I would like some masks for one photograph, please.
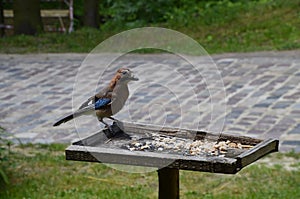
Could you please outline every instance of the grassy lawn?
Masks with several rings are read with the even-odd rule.
[[[40,34],[36,36],[25,36],[23,35],[0,38],[0,53],[37,53],[88,52],[105,39],[119,32],[133,28],[148,26],[164,27],[176,30],[185,34],[195,39],[210,53],[239,52],[243,52],[269,50],[288,50],[300,48],[300,0],[268,0],[246,1],[232,1],[224,0],[217,3],[214,1],[200,1],[195,5],[188,5],[166,16],[166,21],[158,23],[143,23],[139,22],[131,23],[127,23],[117,22],[112,20],[101,26],[100,30],[88,29],[80,29],[71,34],[49,33]]]
[[[134,174],[117,171],[101,164],[69,161],[65,161],[64,149],[67,145],[57,144],[50,145],[29,145],[21,147],[13,147],[8,161],[5,162],[7,171],[10,181],[9,185],[1,185],[0,194],[0,198],[12,199],[25,198],[73,198],[128,198],[132,199],[157,198],[158,186],[156,172],[141,174]],[[249,198],[273,199],[280,198],[284,199],[289,198],[300,198],[300,154],[291,153],[287,154],[277,153],[264,158],[262,162],[253,164],[247,167],[235,175],[228,175],[183,171],[180,172],[180,190],[181,198],[197,199],[200,198]]]

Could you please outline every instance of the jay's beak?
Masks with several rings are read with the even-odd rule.
[[[132,77],[131,75],[131,80],[134,81],[138,81],[139,79],[133,75]]]

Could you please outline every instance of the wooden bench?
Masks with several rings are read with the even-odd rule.
[[[69,0],[67,1],[65,0],[64,3],[70,8],[68,9],[57,9],[45,10],[41,10],[41,16],[43,21],[44,27],[44,31],[49,32],[73,32],[74,21],[73,12],[73,0]],[[13,31],[13,16],[14,18],[13,10],[3,10],[4,24],[0,24],[0,29],[9,30]],[[59,28],[55,27],[55,22],[56,20],[59,25]]]
[[[41,15],[43,22],[44,26],[44,30],[47,32],[66,32],[67,30],[66,26],[67,27],[66,23],[70,23],[69,21],[70,14],[69,10],[64,10],[55,9],[51,10],[41,10]],[[5,19],[8,19],[9,23],[13,21],[13,10],[4,10],[3,14]],[[47,20],[49,20],[49,19],[53,22],[56,20],[60,25],[60,27],[58,28],[53,28],[53,24],[49,24],[49,21],[47,24]],[[7,25],[3,26],[3,28],[12,29],[13,27],[12,23]],[[51,19],[54,19],[54,20],[52,20]]]

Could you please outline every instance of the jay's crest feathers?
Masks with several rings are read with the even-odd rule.
[[[53,126],[57,126],[79,116],[84,115],[92,114],[96,113],[98,120],[106,125],[107,125],[103,120],[103,118],[112,118],[111,116],[115,114],[121,110],[125,103],[129,95],[128,86],[127,84],[131,81],[136,81],[138,80],[129,69],[125,68],[120,68],[115,75],[111,80],[108,86],[103,89],[98,93],[91,97],[80,106],[78,110],[73,113],[66,116],[57,121]]]

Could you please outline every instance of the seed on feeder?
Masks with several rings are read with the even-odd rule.
[[[238,143],[237,146],[237,148],[242,149],[243,148],[241,143]]]
[[[141,143],[138,143],[138,142],[133,145],[136,147],[140,147],[141,145]]]
[[[160,147],[156,150],[161,151],[163,151],[163,149],[164,148]]]
[[[241,144],[242,148],[246,148],[249,149],[254,147],[251,145],[242,145]]]
[[[218,149],[222,152],[227,151],[227,146],[223,145],[225,146],[222,146]]]
[[[237,146],[237,144],[236,143],[232,143],[232,142],[227,145],[231,148],[236,148]]]
[[[150,148],[149,145],[143,145],[145,146],[141,146],[141,150],[148,149]]]

